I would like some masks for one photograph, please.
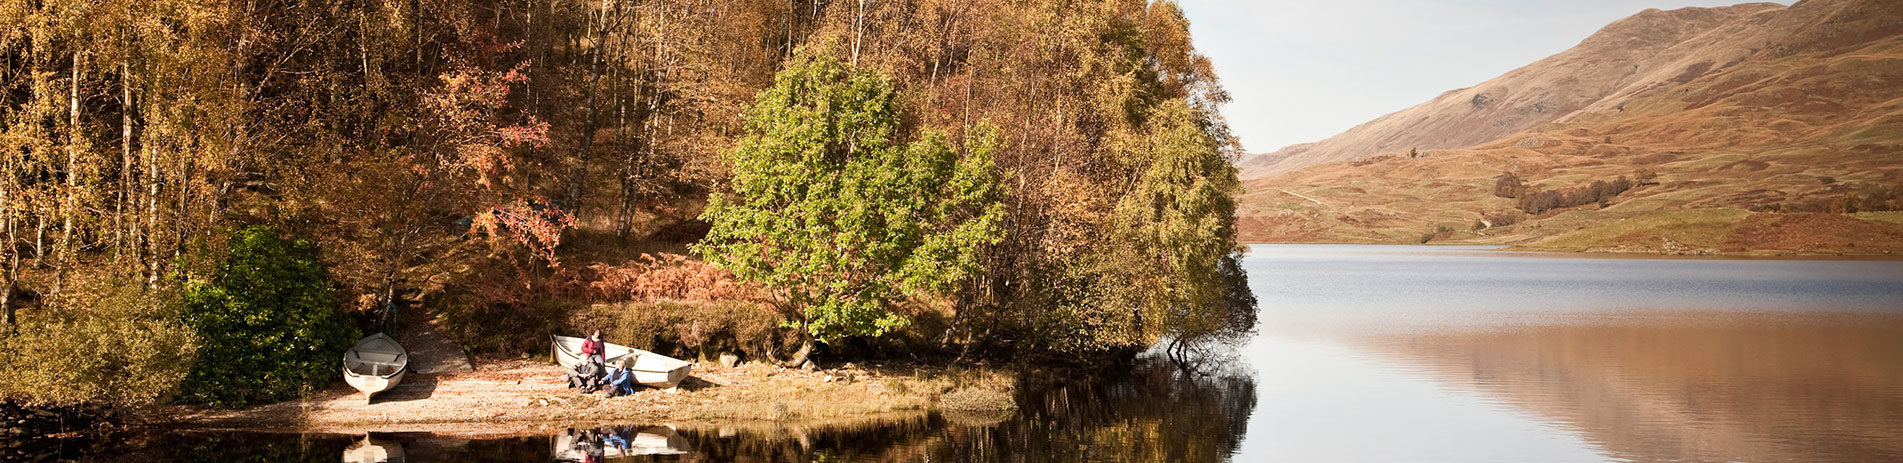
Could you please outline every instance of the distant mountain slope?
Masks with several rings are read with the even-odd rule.
[[[1679,46],[1699,39],[1708,33],[1756,14],[1785,8],[1774,3],[1755,3],[1719,8],[1688,8],[1670,11],[1650,10],[1613,23],[1570,49],[1469,88],[1451,90],[1423,104],[1377,118],[1320,142],[1291,146],[1240,164],[1245,180],[1321,163],[1359,159],[1395,151],[1467,147],[1551,122],[1598,103],[1612,95],[1670,80],[1686,70],[1685,60],[1694,50]]]
[[[1257,242],[1417,242],[1422,239],[1516,244],[1548,249],[1666,252],[1903,252],[1903,213],[1870,211],[1903,208],[1903,2],[1892,0],[1806,0],[1787,8],[1761,4],[1643,13],[1614,24],[1576,48],[1489,82],[1383,118],[1332,139],[1373,147],[1381,137],[1363,137],[1380,128],[1390,140],[1462,142],[1447,127],[1528,123],[1513,112],[1447,104],[1470,92],[1480,95],[1526,70],[1591,59],[1573,52],[1620,37],[1649,56],[1636,62],[1609,60],[1637,70],[1617,78],[1603,78],[1592,65],[1576,67],[1589,76],[1570,81],[1555,73],[1538,80],[1554,84],[1538,92],[1498,92],[1507,107],[1525,107],[1544,98],[1579,105],[1532,127],[1457,149],[1427,149],[1414,159],[1402,147],[1371,157],[1330,150],[1330,140],[1289,153],[1263,155],[1274,174],[1246,181],[1238,212],[1242,239]],[[1650,171],[1657,179],[1601,201],[1574,202],[1530,215],[1518,212],[1519,200],[1495,195],[1496,177],[1511,171],[1532,190],[1575,190]],[[1403,116],[1418,119],[1427,135],[1409,135],[1392,121]],[[1688,35],[1663,48],[1648,48],[1652,37]],[[1646,35],[1635,30],[1679,30],[1670,34]],[[1681,27],[1627,27],[1678,23]]]

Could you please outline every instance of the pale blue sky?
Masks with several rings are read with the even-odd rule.
[[[1471,86],[1570,47],[1605,25],[1648,8],[1671,9],[1690,6],[1723,6],[1743,1],[1669,0],[1178,0],[1189,18],[1196,47],[1212,59],[1234,101],[1223,111],[1249,153],[1268,152],[1290,144],[1317,141],[1377,117],[1427,101],[1447,90]]]

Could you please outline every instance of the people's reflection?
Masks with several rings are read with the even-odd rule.
[[[603,461],[605,451],[603,447],[602,437],[593,429],[586,429],[578,431],[569,428],[568,433],[573,438],[571,450],[581,455],[583,463],[597,463]]]
[[[628,436],[633,430],[633,426],[627,426],[618,433],[611,428],[605,427],[600,428],[600,433],[603,437],[603,443],[607,446],[611,446],[621,454],[626,455],[630,449],[630,445]]]
[[[593,462],[605,457],[619,457],[662,454],[674,455],[692,452],[689,444],[669,427],[657,426],[623,425],[619,426],[603,426],[591,428],[569,428],[554,437],[555,459],[561,461],[578,461]]]

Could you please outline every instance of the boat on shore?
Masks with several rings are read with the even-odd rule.
[[[643,350],[605,342],[603,356],[606,364],[615,365],[624,360],[631,359],[633,363],[631,370],[635,382],[644,386],[662,389],[671,389],[676,387],[691,373],[692,363]],[[572,369],[582,361],[581,346],[584,338],[555,335],[551,337],[552,355],[557,363],[566,368]]]
[[[408,372],[409,357],[406,350],[392,338],[381,332],[362,339],[343,355],[343,374],[348,384],[365,394],[366,402],[370,401],[375,394],[394,388]]]

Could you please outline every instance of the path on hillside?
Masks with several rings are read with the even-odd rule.
[[[1280,189],[1281,192],[1301,198],[1312,202],[1320,206],[1325,206],[1325,203],[1321,201],[1311,197],[1285,189]]]
[[[467,353],[455,342],[442,334],[437,330],[424,309],[413,306],[398,313],[398,341],[410,355],[410,369],[412,373],[422,375],[432,375],[444,373],[467,373],[475,370]]]

